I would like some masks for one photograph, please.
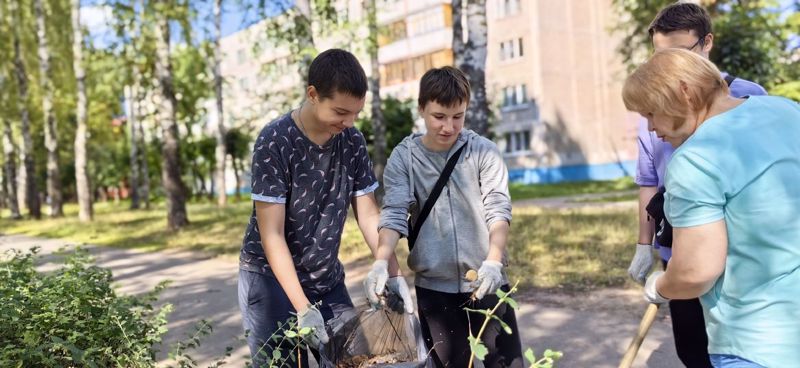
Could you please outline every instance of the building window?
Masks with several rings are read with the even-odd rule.
[[[408,38],[443,29],[446,27],[446,7],[441,6],[408,18],[407,30]]]
[[[387,85],[391,85],[418,80],[429,69],[453,64],[453,59],[452,50],[447,49],[403,60],[393,62],[383,65],[381,69],[381,81]]]
[[[497,17],[501,18],[514,15],[518,13],[520,8],[520,4],[519,0],[497,0]]]
[[[388,25],[378,33],[379,46],[383,46],[407,38],[407,29],[406,25],[405,20],[399,20]]]
[[[510,60],[522,57],[523,55],[523,38],[517,38],[515,39],[507,40],[500,43],[500,60]]]
[[[531,146],[531,135],[530,130],[524,130],[522,131],[510,132],[505,134],[505,153],[525,152],[530,150]]]
[[[502,107],[517,106],[528,102],[527,93],[525,84],[516,85],[508,86],[502,89]]]

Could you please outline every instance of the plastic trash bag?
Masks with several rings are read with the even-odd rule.
[[[355,313],[343,318],[341,322],[329,328],[330,341],[320,352],[320,368],[361,368],[372,367],[395,368],[419,368],[432,367],[421,331],[419,321],[415,315],[408,314],[387,308],[375,310],[367,306],[356,307]]]

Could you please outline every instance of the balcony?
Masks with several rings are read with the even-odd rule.
[[[425,54],[444,49],[450,49],[452,46],[452,28],[449,27],[418,35],[414,37],[404,39],[381,47],[378,54],[379,63],[385,64],[404,59]]]
[[[378,2],[377,17],[378,24],[385,25],[395,21],[437,5],[450,4],[451,0],[399,0],[386,4],[383,2]]]

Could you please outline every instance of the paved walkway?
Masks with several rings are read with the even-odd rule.
[[[229,257],[211,257],[201,254],[184,251],[145,252],[103,247],[89,247],[99,266],[111,269],[121,293],[139,294],[150,290],[160,281],[168,279],[173,283],[162,293],[159,303],[172,303],[176,308],[169,317],[168,332],[165,338],[165,347],[181,340],[193,332],[194,323],[204,318],[212,321],[214,333],[203,341],[198,352],[190,354],[204,367],[224,352],[226,345],[235,348],[227,366],[242,367],[248,352],[241,338],[243,334],[237,300],[237,260]],[[565,356],[557,367],[616,367],[637,326],[645,307],[639,293],[633,290],[605,289],[593,292],[571,295],[548,292],[530,291],[523,293],[517,298],[521,305],[517,315],[524,345],[540,351],[547,347],[563,351]],[[664,368],[681,366],[675,355],[668,315],[662,311],[641,348],[634,366]],[[0,255],[9,248],[26,249],[39,245],[45,255],[69,244],[62,240],[33,238],[20,235],[0,235]],[[355,303],[365,300],[360,284],[369,268],[368,259],[346,264],[348,288]],[[53,257],[45,257],[43,268],[54,267]],[[163,351],[157,356],[166,364],[167,351]]]

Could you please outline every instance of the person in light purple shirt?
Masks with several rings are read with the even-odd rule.
[[[655,261],[652,249],[657,249],[665,267],[671,256],[671,248],[662,246],[655,241],[655,225],[645,208],[664,185],[666,169],[674,150],[670,144],[662,140],[653,132],[648,132],[648,121],[644,118],[640,119],[638,133],[639,154],[635,182],[640,186],[639,195],[639,234],[635,252],[627,273],[636,281],[643,284]],[[670,48],[681,48],[694,52],[707,59],[713,46],[714,36],[712,32],[710,15],[698,4],[679,1],[662,9],[654,19],[648,29],[655,51]],[[676,349],[678,355],[683,364],[689,367],[712,367],[707,349],[708,341],[705,329],[705,322],[700,301],[696,298],[688,300],[673,300],[669,303]],[[763,87],[753,82],[722,73],[732,96],[739,97],[767,94]]]

